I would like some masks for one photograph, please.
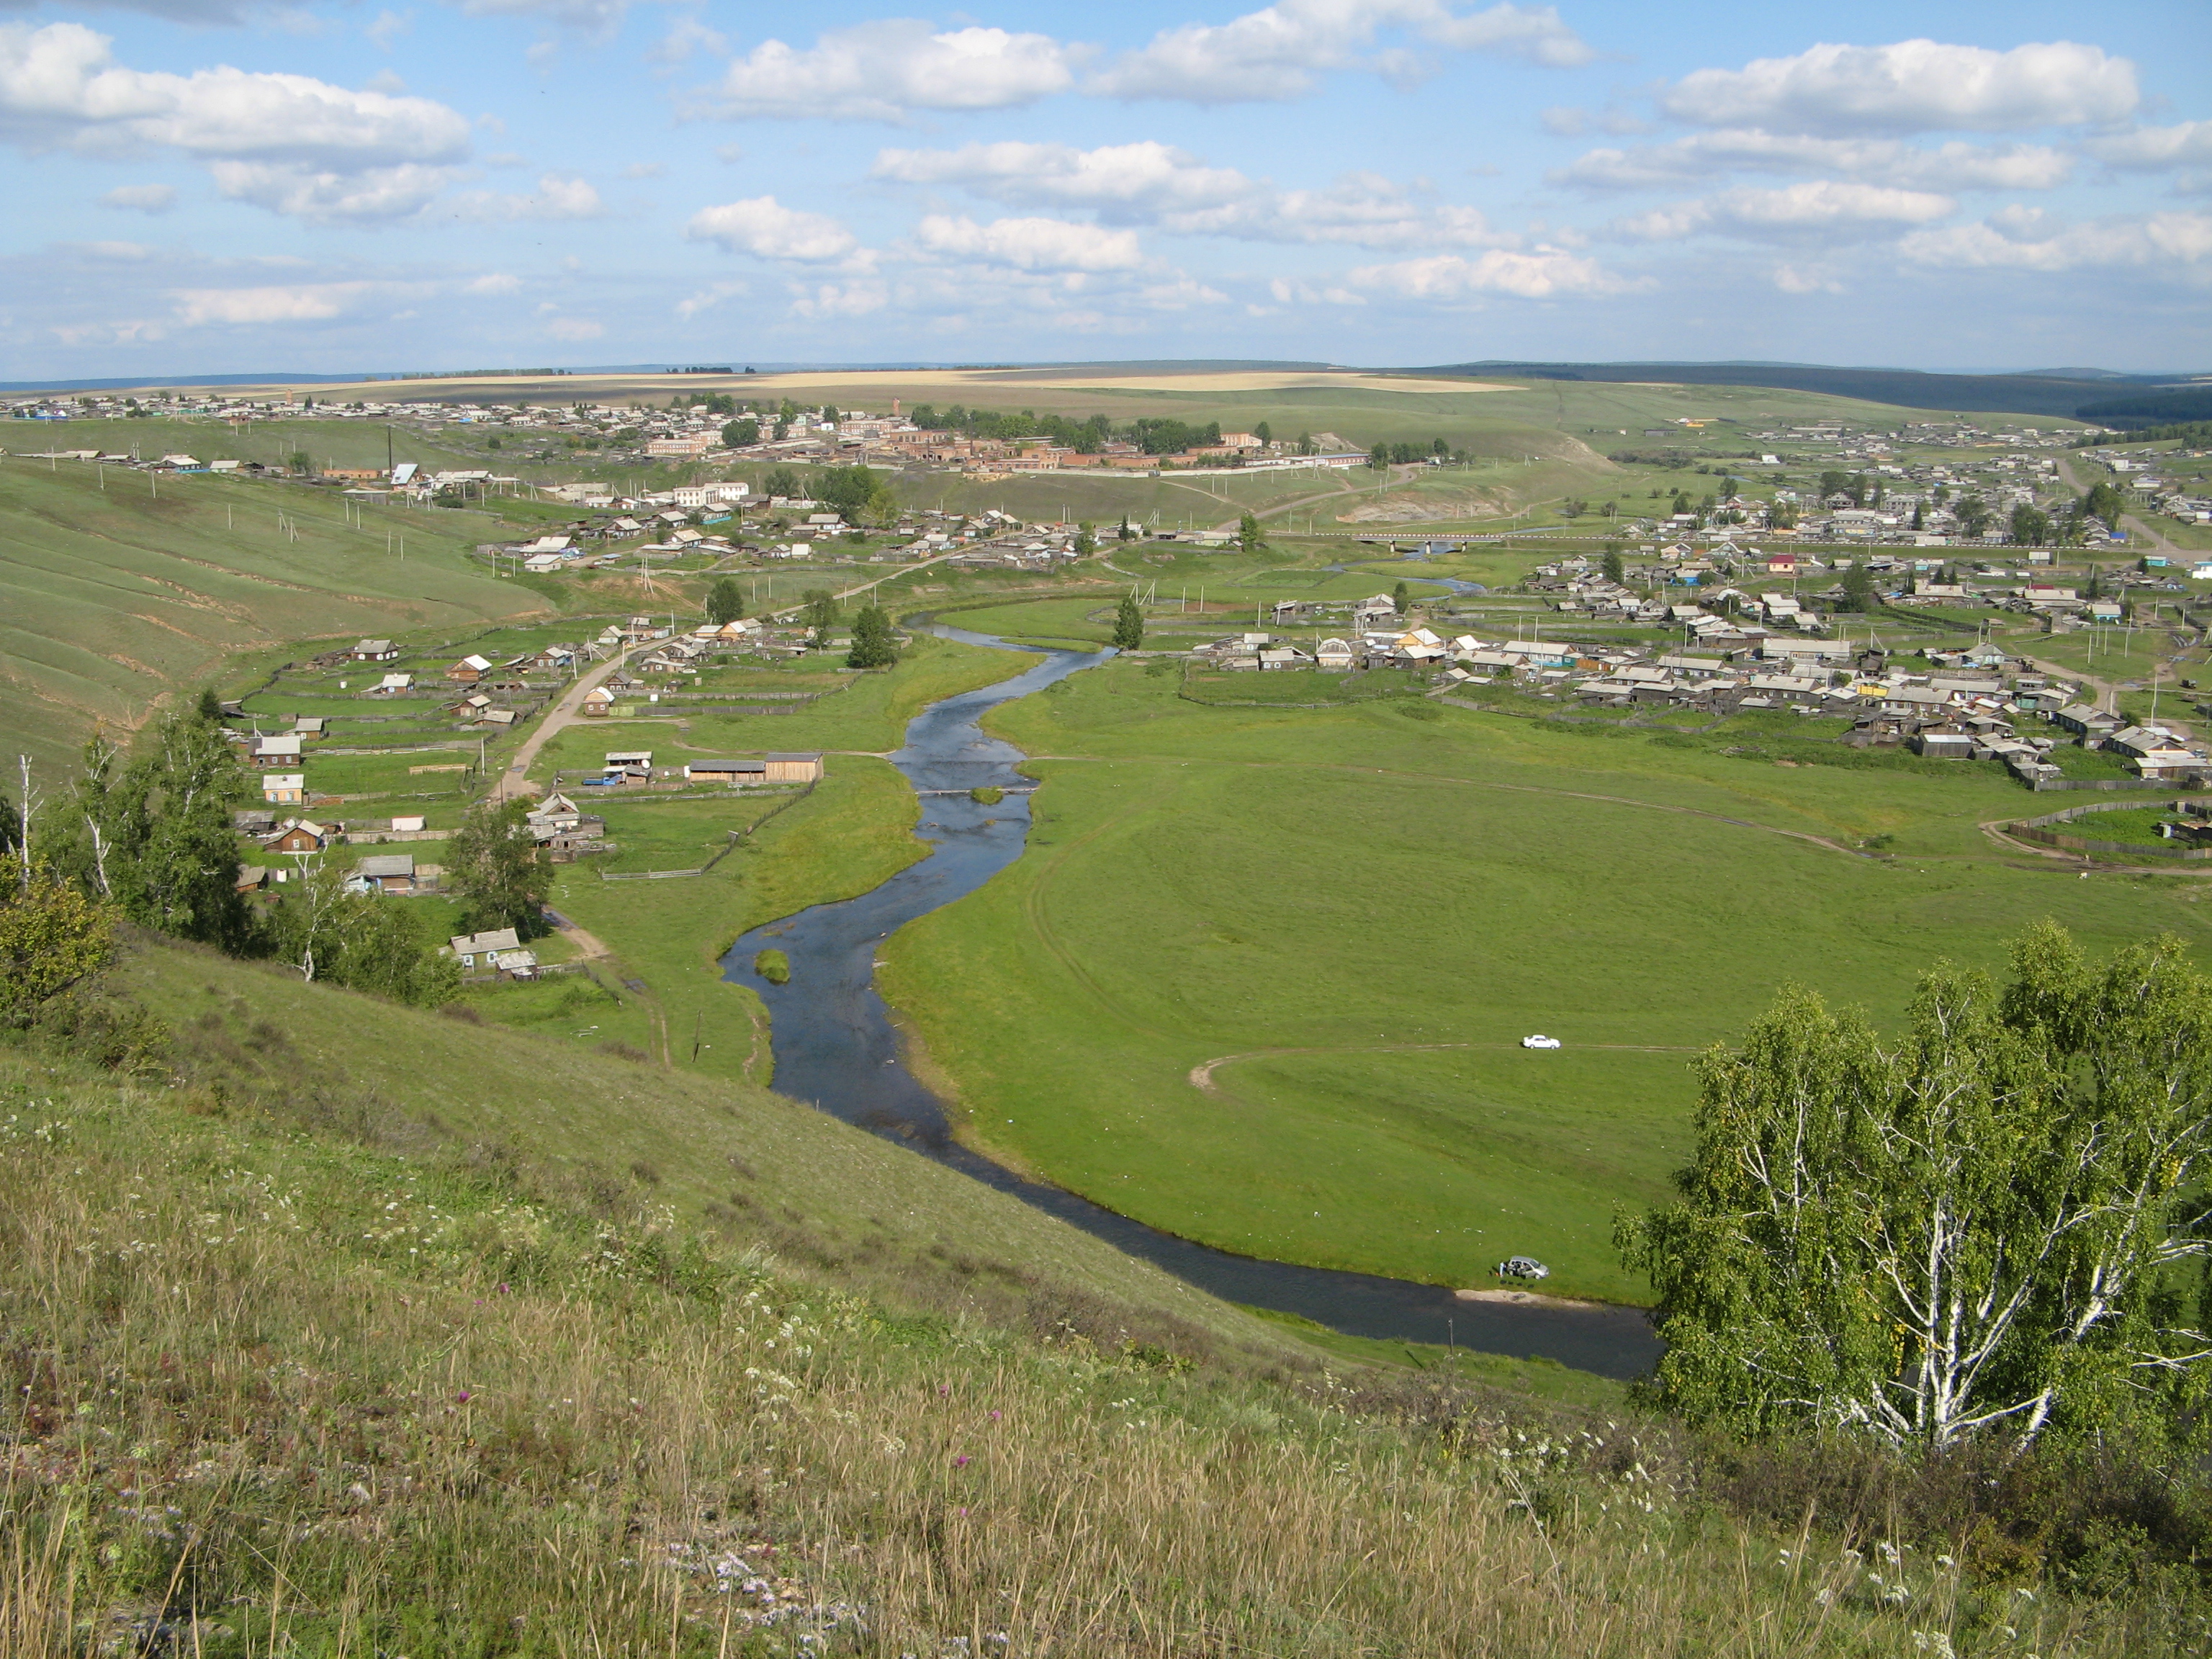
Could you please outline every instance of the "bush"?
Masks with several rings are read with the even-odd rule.
[[[969,793],[971,800],[979,805],[992,805],[998,804],[1003,799],[1005,791],[998,787],[981,786],[971,789]]]
[[[761,951],[754,958],[754,970],[758,976],[772,984],[780,986],[787,983],[792,976],[787,955],[781,950],[770,947]]]

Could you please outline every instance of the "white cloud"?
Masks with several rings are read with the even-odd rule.
[[[378,285],[363,281],[294,285],[176,290],[173,295],[179,320],[189,326],[220,324],[244,325],[329,320],[355,309]]]
[[[599,338],[605,333],[605,325],[596,320],[573,317],[556,317],[546,325],[546,332],[554,338],[572,342],[579,342]]]
[[[1747,129],[1729,129],[1685,137],[1668,143],[1638,148],[1595,149],[1547,175],[1550,182],[1596,190],[1633,190],[1699,182],[1734,171],[1830,174],[1901,187],[1938,190],[2051,188],[2069,181],[2074,164],[2065,153],[2051,147],[2022,144],[1982,146],[1955,140],[1931,149],[1881,138],[1829,138]]]
[[[1635,286],[1606,270],[1595,260],[1549,247],[1526,252],[1492,250],[1474,259],[1457,255],[1443,255],[1356,269],[1347,277],[1352,287],[1388,292],[1407,299],[1447,302],[1474,299],[1489,293],[1532,299],[1613,294]]]
[[[675,312],[679,320],[686,321],[732,299],[740,297],[750,292],[749,285],[740,281],[727,281],[715,283],[699,292],[688,296],[676,306]]]
[[[866,256],[854,235],[827,216],[784,207],[771,195],[702,209],[688,223],[685,234],[690,240],[714,242],[727,251],[773,260],[805,264],[830,264]]]
[[[845,283],[828,283],[793,288],[793,315],[803,318],[821,320],[864,316],[884,308],[890,299],[886,285],[879,281],[867,280]]]
[[[538,17],[551,22],[584,31],[605,34],[623,20],[628,8],[627,0],[463,0],[461,9],[469,15]]]
[[[396,38],[412,32],[413,13],[398,14],[387,9],[380,10],[375,19],[362,28],[363,34],[380,50],[389,52]]]
[[[1610,228],[1613,234],[1638,240],[1678,240],[1704,233],[1759,237],[1850,238],[1924,226],[1956,210],[1956,201],[1944,195],[1832,180],[1814,180],[1771,190],[1741,188],[1630,217]]]
[[[733,63],[706,100],[713,111],[733,118],[768,117],[901,121],[913,110],[963,111],[1017,107],[1071,88],[1082,51],[1044,36],[975,26],[941,33],[922,19],[888,19],[825,33],[805,51],[771,39]]]
[[[463,286],[465,293],[478,295],[507,295],[520,291],[521,281],[514,275],[503,273],[490,273],[473,278]]]
[[[1026,271],[1098,271],[1131,270],[1145,263],[1135,232],[1042,217],[1005,218],[983,225],[971,219],[932,215],[922,218],[915,234],[917,245],[930,254],[1002,265]]]
[[[2166,127],[2140,128],[2087,141],[2083,147],[2091,155],[2118,169],[2150,170],[2200,163],[2212,163],[2212,120],[2195,120]]]
[[[885,149],[878,153],[871,177],[916,185],[957,185],[979,196],[1017,205],[1088,207],[1107,218],[1147,222],[1164,212],[1216,207],[1248,197],[1259,186],[1237,169],[1209,167],[1184,151],[1155,141],[1147,140],[1085,150],[1061,143],[974,143],[951,150]]]
[[[411,165],[342,171],[281,163],[218,161],[210,169],[221,194],[285,216],[325,222],[391,220],[418,213],[452,179],[449,168]]]
[[[1772,275],[1773,284],[1783,293],[1798,295],[1822,293],[1838,294],[1844,291],[1842,286],[1817,267],[1808,267],[1785,264],[1777,266]]]
[[[1905,238],[1899,246],[1906,258],[1918,264],[1943,268],[1996,268],[2054,272],[2093,269],[2142,268],[2202,281],[2212,278],[2212,213],[2167,212],[2137,217],[2114,217],[2062,226],[2038,210],[2013,210],[1971,225],[1922,232]]]
[[[226,66],[184,75],[134,70],[113,63],[109,39],[76,24],[58,23],[35,29],[23,25],[0,25],[0,136],[33,150],[63,146],[95,154],[128,153],[150,145],[173,147],[209,162],[224,194],[278,211],[319,218],[366,218],[414,212],[445,181],[442,167],[467,155],[469,125],[457,112],[428,100],[343,88],[301,76],[246,72]]]
[[[1012,142],[969,144],[951,150],[886,149],[879,153],[872,177],[907,183],[959,185],[974,194],[1012,204],[1090,208],[1106,223],[1152,224],[1172,233],[1299,244],[1338,244],[1382,248],[1485,246],[1500,242],[1479,210],[1423,203],[1391,181],[1372,173],[1349,174],[1328,189],[1282,191],[1232,168],[1211,167],[1188,153],[1152,140],[1083,150],[1064,144]]]
[[[1557,68],[1587,64],[1595,55],[1551,6],[1527,7],[1502,2],[1480,12],[1455,13],[1444,0],[1280,0],[1221,25],[1189,23],[1163,30],[1145,47],[1124,55],[1094,78],[1088,90],[1126,99],[1175,99],[1205,103],[1292,99],[1312,91],[1319,71],[1351,68],[1372,69],[1396,81],[1415,77],[1422,68],[1418,55],[1400,48],[1362,58],[1381,31],[1397,27],[1426,45],[1449,50],[1486,52]]]
[[[1224,235],[1248,240],[1354,246],[1381,249],[1496,246],[1516,240],[1494,232],[1480,210],[1471,207],[1419,202],[1395,183],[1374,173],[1349,174],[1328,190],[1270,191],[1218,209],[1168,215],[1161,219],[1162,228],[1182,234]]]
[[[155,214],[167,212],[175,206],[177,193],[173,187],[167,185],[149,185],[118,186],[107,191],[100,198],[102,205]]]
[[[1693,72],[1659,94],[1664,112],[1695,125],[1817,134],[1904,133],[1960,130],[1993,131],[2119,120],[2135,111],[2140,99],[2134,65],[2095,46],[2065,41],[2024,45],[2005,52],[1917,39],[1871,48],[1820,43],[1792,58],[1757,59],[1739,70],[1709,69]]]
[[[595,187],[586,179],[549,173],[542,175],[536,192],[526,195],[475,191],[455,198],[448,210],[453,217],[483,222],[593,219],[604,216],[606,210]]]

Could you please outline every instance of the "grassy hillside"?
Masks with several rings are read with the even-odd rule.
[[[905,1153],[758,1093],[576,1054],[163,946],[133,959],[123,983],[173,1026],[123,1075],[56,1054],[0,1048],[0,1371],[9,1397],[8,1502],[0,1513],[0,1630],[10,1655],[610,1656],[1291,1654],[1833,1655],[2185,1653],[2201,1634],[2179,1583],[2124,1602],[2078,1602],[2021,1581],[2023,1559],[2002,1528],[1901,1537],[1901,1565],[1799,1524],[1738,1521],[1662,1425],[1538,1409],[1483,1390],[1313,1364],[1284,1328],[1248,1320]]]
[[[306,639],[397,635],[422,627],[470,628],[499,617],[551,610],[538,592],[495,577],[461,556],[489,520],[436,510],[368,508],[361,528],[349,525],[336,495],[281,484],[233,482],[207,475],[156,480],[145,474],[106,470],[71,462],[54,469],[16,457],[0,464],[0,745],[50,763],[73,750],[96,721],[134,728],[159,698],[259,656],[283,661]]]
[[[1977,825],[2021,812],[2022,796],[1993,771],[1911,763],[1863,770],[1729,756],[1723,746],[1802,742],[1805,727],[1695,738],[1667,732],[1533,721],[1401,699],[1312,710],[1203,707],[1178,694],[1178,677],[1116,662],[996,713],[991,726],[1036,757],[1037,826],[1026,856],[981,890],[893,936],[880,982],[960,1092],[978,1141],[1129,1215],[1245,1254],[1468,1285],[1514,1251],[1539,1255],[1565,1291],[1637,1300],[1608,1241],[1614,1208],[1655,1199],[1686,1152],[1692,1054],[1737,1031],[1790,980],[1893,1018],[1920,969],[1940,956],[1992,966],[2020,928],[2051,915],[2099,948],[2170,928],[2212,948],[2212,910],[2188,878],[2094,880],[2003,857]],[[1565,1040],[1557,1054],[1521,1049],[1531,1031]],[[1854,850],[1887,836],[1886,860]]]

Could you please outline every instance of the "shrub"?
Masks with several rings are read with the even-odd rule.
[[[989,805],[999,804],[1003,799],[1005,791],[998,787],[981,786],[969,790],[970,799],[978,805]]]
[[[780,986],[788,982],[791,975],[788,957],[782,951],[771,947],[758,951],[754,961],[754,970],[758,976],[770,983]]]

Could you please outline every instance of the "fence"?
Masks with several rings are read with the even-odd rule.
[[[2090,855],[2113,858],[2148,858],[2173,862],[2212,861],[2212,847],[2149,845],[2100,841],[2059,832],[2050,826],[2072,823],[2087,815],[2106,811],[2141,809],[2141,803],[2130,801],[2088,805],[2002,826],[2004,833],[2019,840]],[[2172,810],[2181,813],[2184,801],[2174,799]]]
[[[764,824],[812,794],[817,784],[810,781],[804,788],[791,795],[747,828],[730,830],[726,846],[698,868],[683,870],[616,872],[596,871],[603,881],[684,878],[701,876],[709,872]]]

